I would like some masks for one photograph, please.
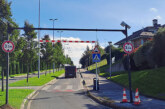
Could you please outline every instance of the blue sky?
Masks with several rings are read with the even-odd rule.
[[[132,27],[128,32],[129,36],[133,32],[144,27],[152,25],[152,20],[157,17],[159,24],[165,24],[165,13],[164,15],[165,6],[164,8],[165,0],[108,0],[41,0],[41,27],[52,27],[52,22],[48,20],[51,18],[56,18],[59,20],[55,21],[55,27],[60,28],[81,28],[114,29],[123,29],[120,25],[121,22],[124,21]],[[38,27],[38,0],[8,0],[13,2],[11,6],[13,17],[16,23],[21,27],[24,25],[24,21],[27,20],[31,23],[36,27]],[[63,31],[60,35],[64,38],[68,38],[72,37],[81,40],[96,40],[97,36],[99,43],[103,46],[108,46],[108,41],[112,41],[114,43],[120,40],[125,37],[122,33],[108,32],[73,32]],[[46,34],[52,35],[52,31],[41,31],[41,38]],[[55,34],[56,38],[59,38],[60,34],[56,31]],[[79,55],[84,51],[80,48],[82,50]],[[78,57],[76,60],[78,61]],[[86,48],[85,46],[82,47]]]

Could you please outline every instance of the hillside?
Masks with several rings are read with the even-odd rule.
[[[164,88],[165,80],[165,67],[161,67],[161,68],[146,70],[137,71],[131,72],[132,82],[132,87],[134,91],[136,88],[140,88],[139,89],[140,94],[142,94],[153,97],[165,100],[165,86]],[[113,71],[111,80],[124,86],[128,88],[128,73],[126,72],[114,72]],[[100,74],[98,75],[103,76],[108,78],[106,79],[110,79],[109,74],[109,72],[104,72],[105,68],[107,69],[108,67],[109,66],[105,64],[104,66],[100,67]],[[92,69],[91,71],[93,72],[94,70]]]

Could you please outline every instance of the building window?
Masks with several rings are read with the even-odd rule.
[[[142,38],[141,40],[141,44],[142,46],[144,42]]]

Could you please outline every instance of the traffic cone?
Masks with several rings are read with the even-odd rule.
[[[122,101],[123,103],[127,102],[127,100],[125,88],[123,90],[123,97]]]
[[[140,100],[138,89],[137,87],[135,95],[135,99],[134,103],[135,105],[139,105],[141,101]]]

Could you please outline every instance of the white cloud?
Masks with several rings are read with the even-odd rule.
[[[162,18],[162,17],[158,15],[158,16],[155,17],[155,19],[161,20]]]
[[[150,8],[150,11],[152,12],[156,12],[159,11],[155,8]]]
[[[71,56],[71,58],[76,66],[79,66],[79,61],[83,53],[86,49],[86,48],[88,45],[91,50],[93,45],[94,46],[96,44],[88,43],[62,43],[65,50],[64,49],[65,55],[67,54],[70,58]],[[76,41],[74,40],[79,41],[82,40],[80,38],[68,37],[62,37],[61,36],[61,40],[69,40]],[[59,40],[60,38],[56,38],[55,40]]]

